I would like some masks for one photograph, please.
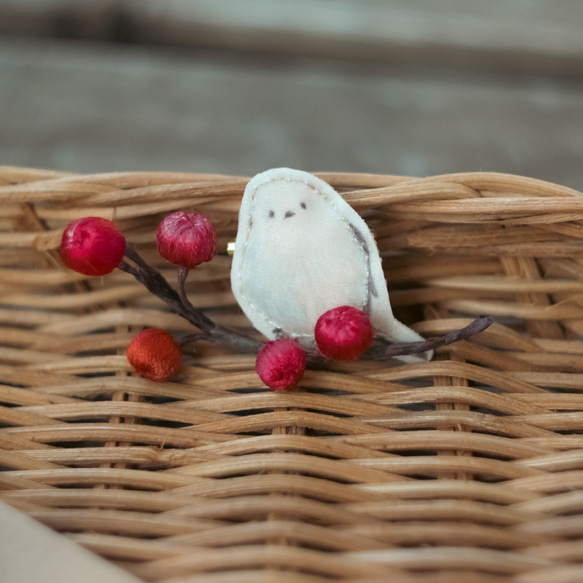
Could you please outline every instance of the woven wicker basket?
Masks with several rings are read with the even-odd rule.
[[[0,167],[0,305],[0,499],[147,581],[163,582],[402,583],[581,583],[583,572],[583,194],[529,178],[487,173],[458,174],[424,179],[351,174],[322,174],[365,218],[376,234],[397,317],[428,337],[462,327],[479,314],[492,314],[497,322],[484,333],[440,350],[431,363],[361,362],[309,369],[298,393],[278,394],[265,390],[254,371],[254,358],[202,343],[186,359],[186,366],[172,382],[158,385],[131,375],[124,353],[130,340],[142,327],[161,326],[178,334],[193,332],[189,324],[173,314],[125,273],[90,279],[63,268],[57,249],[65,223],[82,216],[114,218],[145,257],[175,283],[175,272],[155,254],[154,231],[161,217],[176,209],[204,211],[217,227],[221,255],[194,271],[188,286],[192,303],[207,310],[217,322],[242,329],[248,326],[230,291],[227,244],[236,234],[238,205],[247,179],[213,175],[157,173],[118,173],[84,176]]]

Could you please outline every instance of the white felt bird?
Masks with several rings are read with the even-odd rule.
[[[368,314],[376,334],[394,342],[411,342],[423,340],[421,336],[397,320],[393,315],[377,245],[367,225],[358,214],[329,184],[306,172],[279,167],[256,175],[247,185],[240,209],[239,223],[231,274],[233,292],[242,309],[257,329],[271,340],[284,335],[295,338],[306,347],[314,347],[314,327],[319,317],[332,308],[347,305],[363,310]],[[431,353],[425,353],[420,359],[431,359]],[[403,357],[407,360],[419,360],[419,357]]]

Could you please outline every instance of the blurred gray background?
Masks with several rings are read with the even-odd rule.
[[[288,166],[311,171],[328,170],[420,176],[474,170],[508,172],[541,178],[583,190],[583,1],[575,0],[257,0],[0,0],[0,164],[55,169],[82,173],[131,170],[161,170],[252,175],[269,167]]]

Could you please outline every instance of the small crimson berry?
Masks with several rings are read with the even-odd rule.
[[[325,312],[318,320],[315,329],[315,338],[317,346],[324,356],[332,359],[346,361],[355,360],[370,348],[374,335],[374,331],[367,314],[359,309],[349,306],[341,306]]]
[[[216,234],[213,226],[206,216],[196,213],[189,213],[178,211],[164,218],[157,229],[157,248],[161,256],[172,263],[192,270],[199,264],[210,261],[216,253]]]
[[[157,328],[152,328],[143,331],[134,338],[128,346],[127,357],[130,364],[140,376],[156,382],[165,382],[180,368],[182,361],[182,355],[180,349],[170,334],[164,330]]]
[[[125,253],[126,243],[124,235],[114,223],[106,219],[98,217],[86,217],[71,222],[66,228],[62,237],[60,249],[62,259],[66,266],[75,271],[90,276],[101,276],[111,273],[121,262]]]
[[[287,338],[283,338],[267,342],[257,355],[256,362],[256,371],[261,380],[270,388],[276,391],[283,391],[293,389],[299,382],[303,376],[305,370],[306,360],[306,354],[302,347],[294,340]]]

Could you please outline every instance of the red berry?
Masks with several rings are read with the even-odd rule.
[[[162,219],[157,231],[157,246],[159,254],[170,262],[177,265],[191,269],[204,262],[210,261],[216,253],[216,233],[210,221],[204,215],[195,213],[176,212]]]
[[[156,382],[165,382],[181,367],[182,355],[180,349],[170,334],[164,330],[153,327],[142,332],[133,339],[128,347],[127,358],[130,364],[140,376]]]
[[[111,273],[119,264],[125,255],[126,242],[123,233],[109,220],[98,217],[86,217],[70,222],[63,234],[60,249],[62,258],[66,266],[75,271],[89,276],[101,276]]]
[[[303,376],[306,363],[306,354],[302,347],[295,341],[289,338],[282,338],[276,340],[267,342],[258,354],[256,361],[256,371],[261,380],[270,388],[277,391],[283,391],[293,389],[299,382]]]
[[[368,316],[365,312],[350,306],[341,306],[325,312],[318,320],[315,329],[315,338],[317,346],[324,356],[332,359],[346,361],[355,360],[370,348],[373,340],[374,332]]]

